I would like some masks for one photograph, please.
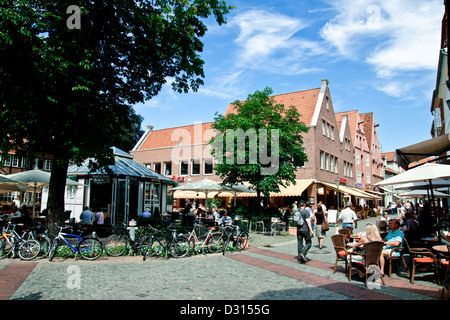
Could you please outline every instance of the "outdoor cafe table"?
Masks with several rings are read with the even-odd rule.
[[[448,254],[449,253],[448,248],[448,246],[446,245],[436,245],[432,247],[433,249],[434,250],[440,253]]]

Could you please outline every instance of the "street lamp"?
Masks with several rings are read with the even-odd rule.
[[[336,180],[337,186],[337,209],[339,213],[339,190],[340,180],[339,176]]]

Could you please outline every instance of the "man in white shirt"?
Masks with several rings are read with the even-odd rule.
[[[342,222],[342,228],[349,226],[353,229],[357,227],[357,218],[356,214],[351,208],[352,204],[349,202],[344,210],[343,209],[339,215],[338,220]]]

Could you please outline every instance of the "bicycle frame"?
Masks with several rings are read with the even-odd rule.
[[[193,230],[189,233],[187,234],[189,240],[193,239],[194,241],[194,250],[196,245],[197,247],[197,242],[199,242],[199,239],[197,235],[196,229],[200,229],[203,228],[208,229],[208,231],[204,237],[206,237],[205,238],[202,243],[199,244],[199,247],[203,249],[207,247],[206,242],[208,239],[213,233],[214,232],[210,229],[206,227],[196,223],[194,226]]]

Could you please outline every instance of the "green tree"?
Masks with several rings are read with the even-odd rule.
[[[50,225],[62,221],[64,206],[64,186],[69,160],[81,161],[90,157],[97,159],[99,166],[108,165],[113,158],[110,146],[126,145],[141,119],[133,110],[132,105],[150,99],[158,93],[168,77],[173,78],[172,88],[178,92],[196,91],[203,82],[203,62],[200,55],[204,46],[200,40],[207,30],[203,20],[213,15],[219,25],[225,23],[225,17],[231,8],[224,1],[214,0],[77,0],[75,7],[73,1],[61,0],[0,0],[0,149],[4,151],[13,149],[28,154],[45,154],[53,156],[53,162],[48,204]]]
[[[273,92],[271,88],[266,88],[262,91],[257,91],[249,96],[245,102],[238,101],[234,102],[235,112],[224,115],[216,114],[215,121],[211,127],[219,132],[216,137],[210,141],[212,154],[218,162],[215,168],[216,174],[220,176],[225,184],[230,185],[247,182],[257,191],[257,204],[262,194],[268,198],[270,192],[280,192],[280,186],[286,186],[295,182],[295,173],[298,167],[303,165],[307,158],[303,146],[302,133],[308,132],[308,127],[300,121],[301,116],[294,106],[286,107],[281,104],[277,104],[274,99],[270,96]]]

